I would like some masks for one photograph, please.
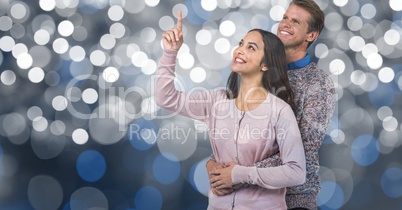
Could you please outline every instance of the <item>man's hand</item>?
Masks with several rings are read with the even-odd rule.
[[[207,170],[210,182],[211,187],[211,191],[216,195],[219,196],[223,196],[231,193],[235,190],[232,188],[224,188],[218,189],[212,186],[212,184],[211,179],[217,175],[211,174],[211,172],[216,169],[221,169],[224,167],[213,160],[209,160],[206,165]]]
[[[210,178],[211,187],[218,189],[218,190],[222,189],[231,188],[232,190],[233,184],[231,174],[233,167],[236,165],[233,161],[232,163],[226,164],[221,168],[214,169],[209,173],[212,178]]]
[[[178,14],[178,19],[177,26],[167,31],[162,34],[163,45],[164,49],[169,49],[178,51],[182,45],[183,43],[182,21],[182,13],[180,10]]]

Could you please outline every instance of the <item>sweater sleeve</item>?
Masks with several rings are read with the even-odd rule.
[[[285,106],[280,112],[275,130],[276,134],[276,140],[279,146],[280,156],[283,164],[279,166],[266,168],[258,168],[255,166],[250,167],[237,165],[232,169],[232,178],[233,184],[244,183],[255,185],[270,189],[275,189],[303,184],[305,182],[306,172],[306,163],[304,150],[296,119],[290,106]]]
[[[187,93],[177,90],[175,86],[175,70],[177,54],[179,52],[172,50],[164,50],[162,57],[159,62],[158,70],[155,82],[155,100],[157,105],[170,111],[175,113],[195,119],[203,121],[208,117],[209,110],[213,103],[211,94],[214,92],[210,91],[202,91]]]

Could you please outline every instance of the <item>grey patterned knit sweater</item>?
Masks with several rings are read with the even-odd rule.
[[[317,196],[320,190],[319,167],[319,158],[318,151],[325,137],[335,106],[335,91],[333,83],[329,76],[313,62],[308,61],[311,59],[307,55],[304,60],[308,60],[304,67],[293,65],[288,65],[289,68],[288,73],[291,87],[295,95],[295,102],[297,109],[295,114],[299,125],[306,156],[306,169],[307,171],[305,184],[288,188],[286,196],[286,202],[289,208],[294,208],[298,207],[312,209],[317,209]],[[258,167],[272,167],[281,164],[279,155],[275,155],[255,164]]]

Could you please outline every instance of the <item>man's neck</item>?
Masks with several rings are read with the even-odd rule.
[[[306,52],[305,50],[297,49],[288,48],[287,50],[286,48],[286,61],[289,65],[289,63],[297,61],[305,57],[306,56]]]

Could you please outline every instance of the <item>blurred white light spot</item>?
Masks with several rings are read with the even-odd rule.
[[[283,17],[283,15],[285,12],[285,8],[281,5],[277,5],[273,6],[270,10],[270,15],[271,19],[273,19],[275,21],[281,21]]]
[[[147,114],[155,113],[159,108],[156,104],[154,97],[147,97],[149,98],[145,98],[141,103],[141,111],[144,113],[149,113]]]
[[[211,31],[209,31],[205,29],[201,29],[201,30],[197,32],[196,36],[196,40],[198,44],[202,45],[206,45],[210,43],[212,38],[212,36],[210,32]]]
[[[85,144],[88,140],[89,139],[89,135],[88,135],[87,131],[81,128],[77,128],[79,129],[74,130],[72,134],[72,139],[76,144],[81,145]]]
[[[34,106],[30,107],[27,111],[27,116],[32,122],[36,117],[44,115],[43,114],[43,112],[41,108],[37,106]]]
[[[22,43],[19,43],[15,45],[12,50],[12,54],[14,58],[18,58],[19,55],[23,53],[28,53],[28,49],[26,45]]]
[[[111,25],[110,30],[109,30],[111,35],[116,38],[118,39],[123,37],[125,35],[126,31],[126,29],[124,25],[120,23],[115,23]]]
[[[154,60],[150,59],[149,58],[141,68],[141,71],[146,75],[150,75],[156,72],[157,66],[156,62]]]
[[[192,81],[196,83],[200,83],[204,81],[206,78],[206,72],[203,68],[199,67],[195,67],[197,68],[192,69],[190,73],[190,77]]]
[[[333,0],[333,2],[336,6],[341,7],[345,6],[348,2],[348,0]]]
[[[230,51],[231,46],[229,40],[228,40],[224,38],[220,38],[215,41],[214,47],[216,51],[217,52],[221,54],[224,54]]]
[[[159,25],[160,29],[163,29],[161,30],[166,31],[172,28],[172,26],[173,28],[175,23],[174,20],[169,16],[165,16],[161,17],[159,21]]]
[[[76,8],[80,2],[79,1],[81,0],[64,0],[63,3],[64,5],[63,6],[64,8],[68,8],[73,9],[71,8]],[[106,3],[104,0],[97,0],[96,4],[95,2],[91,3],[95,5],[92,5],[99,9],[102,9]],[[59,7],[61,2],[58,0],[56,7],[58,5],[59,5]]]
[[[47,175],[36,175],[30,179],[29,184],[27,188],[27,193],[29,202],[33,209],[60,209],[63,198],[63,190],[59,181],[52,177]],[[37,154],[38,150],[35,150],[35,144],[33,141],[32,145],[35,152],[40,158],[42,156]],[[39,142],[43,145],[50,146],[43,142]]]
[[[378,49],[376,45],[372,43],[369,43],[365,45],[362,50],[362,54],[366,59],[372,54],[378,54]]]
[[[63,121],[57,120],[51,123],[49,127],[52,134],[57,135],[61,135],[65,132],[66,128],[66,127]]]
[[[361,7],[361,14],[363,18],[364,16],[364,18],[369,20],[373,18],[376,14],[376,7],[375,9],[374,5],[370,4],[366,4]]]
[[[95,103],[98,99],[98,94],[96,90],[92,88],[89,88],[85,89],[82,93],[82,99],[85,103],[90,104],[91,104]]]
[[[193,155],[197,147],[198,141],[196,140],[195,133],[192,123],[181,120],[179,121],[171,121],[161,125],[158,134],[158,139],[157,144],[159,151],[163,154],[171,154],[177,157],[177,160],[181,161],[187,159]],[[186,135],[184,132],[177,132],[180,131],[186,131]]]
[[[198,191],[205,196],[208,196],[208,194],[210,187],[208,175],[205,165],[206,165],[208,159],[205,159],[199,162],[194,166],[195,168],[193,177],[191,177],[191,180],[194,180],[194,186],[196,189]]]
[[[6,85],[10,85],[14,84],[16,80],[16,76],[14,72],[10,70],[6,70],[2,72],[0,76],[1,82]]]
[[[105,64],[106,60],[106,55],[103,51],[99,50],[94,50],[90,55],[90,61],[93,65],[98,66],[103,66],[101,65]]]
[[[316,45],[315,50],[315,54],[317,58],[324,58],[328,55],[329,51],[327,45],[323,44],[324,43],[320,43]]]
[[[0,38],[0,49],[5,52],[9,52],[14,48],[15,44],[15,42],[13,38],[9,36],[4,36]]]
[[[66,37],[72,35],[74,31],[74,27],[73,23],[67,20],[63,20],[65,21],[60,22],[58,26],[58,31],[60,35]]]
[[[119,71],[114,67],[108,67],[105,69],[104,70],[102,75],[104,80],[110,83],[112,83],[118,80],[119,78]]]
[[[335,12],[330,12],[330,13],[326,15],[325,20],[325,28],[331,32],[338,32],[342,29],[343,25],[343,19],[344,17],[342,15]]]
[[[180,55],[178,60],[180,67],[182,67],[184,69],[189,69],[193,67],[194,63],[194,59],[193,55],[192,55],[189,53],[184,53]]]
[[[46,11],[50,11],[54,9],[56,5],[56,1],[54,0],[39,0],[39,6],[40,6],[42,10]]]
[[[155,144],[155,143],[157,139],[157,135],[154,129],[144,128],[145,129],[141,129],[140,134],[141,138],[146,142],[144,143],[151,144]]]
[[[49,42],[50,38],[50,36],[49,32],[43,29],[38,30],[34,35],[34,39],[35,41],[38,45],[45,45]]]
[[[27,53],[23,53],[19,55],[17,59],[17,65],[22,69],[27,69],[31,67],[33,63],[33,59],[31,55]]]
[[[62,54],[68,51],[69,47],[69,44],[67,40],[63,38],[58,38],[54,41],[52,46],[54,51],[59,54]]]
[[[356,52],[358,52],[362,51],[365,45],[365,43],[364,39],[360,36],[353,36],[349,41],[349,45],[350,49]]]
[[[330,67],[330,72],[334,75],[339,75],[343,73],[346,67],[344,61],[343,61],[340,59],[334,59],[334,60],[330,62],[329,69]]]
[[[80,100],[81,98],[82,93],[80,89],[77,87],[70,87],[72,88],[68,88],[65,92],[66,94],[66,98],[71,101],[74,102],[76,102]]]
[[[84,60],[86,54],[84,49],[82,48],[84,47],[78,46],[73,46],[69,51],[69,55],[72,60],[76,62],[80,62],[80,61]]]
[[[113,21],[118,21],[122,19],[124,15],[124,11],[121,6],[117,5],[114,5],[110,7],[108,11],[108,17]]]
[[[363,23],[362,19],[358,16],[353,16],[349,18],[347,22],[348,28],[353,31],[357,31],[361,29],[363,25]]]
[[[397,83],[400,90],[402,90],[402,77],[401,75],[398,79]]]
[[[393,112],[391,108],[387,106],[382,106],[384,107],[380,107],[377,111],[377,115],[380,120],[384,121],[385,119],[386,118],[393,115]]]
[[[390,7],[395,11],[402,11],[402,5],[400,1],[401,0],[390,0],[389,3]]]
[[[11,16],[15,18],[16,19],[20,19],[24,18],[27,14],[27,9],[23,4],[17,3],[15,4],[10,8],[10,12]]]
[[[391,29],[389,30],[384,34],[384,38],[385,42],[389,45],[395,45],[399,43],[401,38],[401,36],[398,31],[394,30],[395,29]]]
[[[356,85],[358,85],[358,86],[363,84],[366,80],[366,75],[363,71],[359,70],[356,70],[352,72],[351,77],[351,82]]]
[[[26,122],[24,116],[18,113],[9,113],[11,114],[2,115],[0,119],[0,124],[2,127],[2,129],[0,131],[2,131],[2,135],[3,137],[5,133],[6,136],[14,136],[19,135],[24,132],[24,131],[26,128]],[[4,115],[4,119],[3,117]]]
[[[30,70],[29,69],[28,76],[29,80],[34,83],[38,83],[40,82],[44,79],[45,75],[44,70],[38,67],[35,67]]]
[[[384,147],[380,147],[381,151],[380,152],[384,154],[389,154],[393,149],[398,147],[400,144],[401,139],[400,136],[400,132],[396,131],[386,131],[385,129],[380,132],[378,139],[380,142],[380,143],[386,147],[388,148],[384,149]]]
[[[153,28],[149,27],[148,27],[141,30],[140,36],[142,40],[148,43],[154,42],[156,37],[156,32]]]
[[[381,67],[383,63],[383,59],[381,55],[377,53],[374,53],[370,55],[367,58],[367,65],[372,69],[377,69]]]
[[[12,28],[13,24],[13,22],[11,18],[7,16],[1,16],[0,19],[0,30],[3,31],[8,31]]]
[[[32,125],[35,130],[40,132],[46,130],[46,129],[48,125],[48,121],[46,120],[47,119],[41,116],[36,117],[33,121],[32,124]]]
[[[99,43],[100,43],[101,46],[105,49],[111,49],[115,46],[116,42],[116,39],[110,34],[104,34],[101,38]]]
[[[145,4],[150,7],[153,7],[157,6],[160,2],[160,0],[145,0]]]
[[[361,88],[367,92],[370,92],[374,90],[378,87],[378,79],[374,74],[370,73],[366,73],[366,79],[362,85],[360,85]]]
[[[219,29],[220,33],[224,36],[231,36],[235,33],[236,29],[236,25],[231,21],[227,20],[223,22],[222,22],[219,27]]]
[[[131,57],[131,60],[134,65],[138,67],[142,67],[148,59],[148,58],[147,54],[141,51],[137,51],[136,53],[135,51]]]
[[[67,99],[63,96],[59,95],[59,96],[54,97],[52,101],[52,106],[55,110],[60,111],[62,111],[66,109],[68,104],[68,103]]]
[[[204,10],[208,11],[212,11],[216,9],[218,5],[218,4],[217,0],[201,0],[201,6]]]
[[[332,139],[334,143],[339,144],[343,143],[345,139],[345,135],[343,131],[339,129],[336,129],[330,132],[330,136]]]
[[[381,69],[378,73],[379,80],[384,83],[388,83],[390,82],[394,79],[395,75],[395,73],[392,68],[386,67],[385,67]]]
[[[392,131],[396,130],[398,126],[398,122],[397,119],[391,116],[389,116],[384,119],[382,124],[384,128],[384,130],[388,131]]]
[[[126,50],[126,56],[130,58],[132,57],[135,52],[139,52],[140,50],[139,46],[137,44],[131,43],[132,44],[128,44]]]

